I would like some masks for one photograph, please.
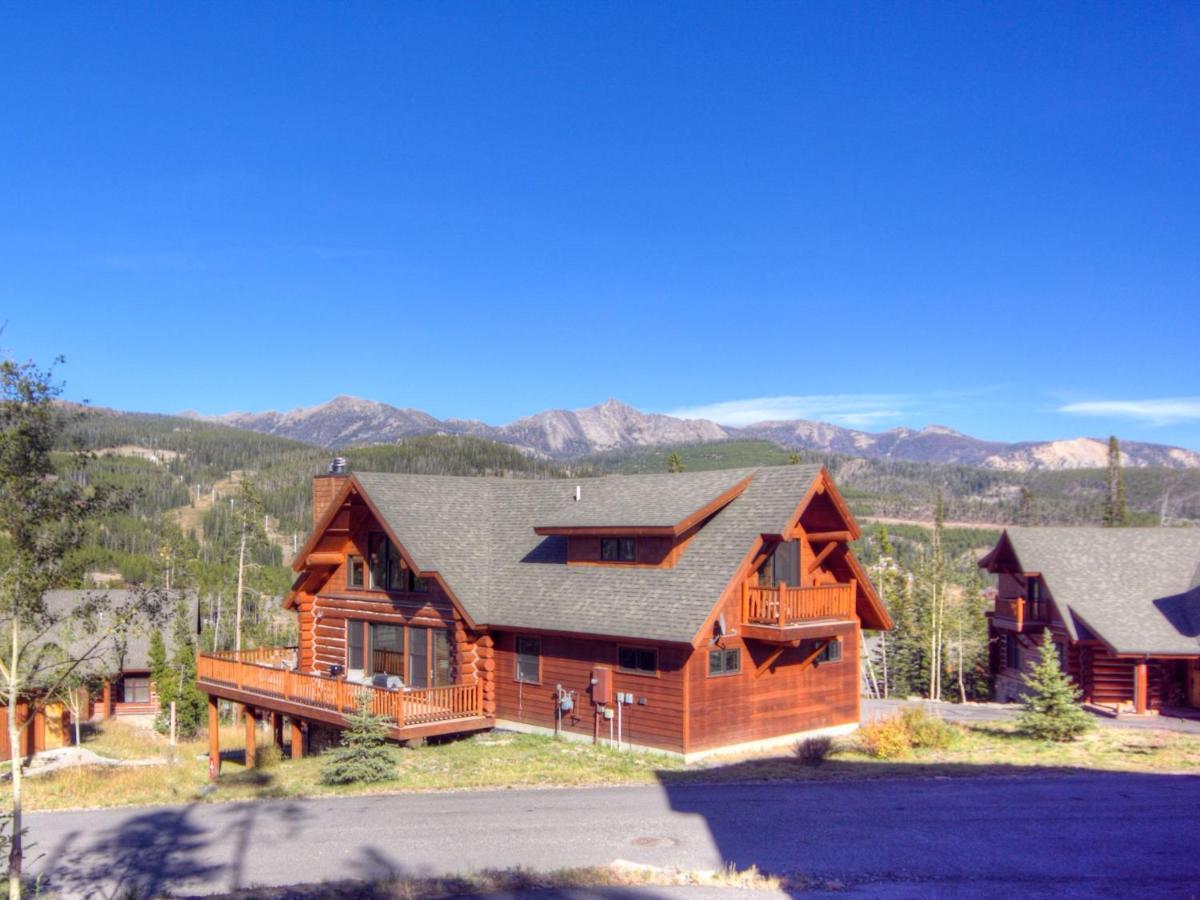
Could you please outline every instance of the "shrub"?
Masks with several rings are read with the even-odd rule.
[[[957,730],[938,716],[930,715],[922,705],[904,708],[899,715],[908,734],[910,743],[913,748],[944,749],[952,745],[958,734]]]
[[[1071,682],[1067,674],[1062,671],[1049,629],[1043,632],[1039,660],[1031,672],[1022,677],[1027,689],[1023,705],[1024,709],[1018,718],[1018,727],[1028,735],[1037,739],[1066,742],[1074,740],[1093,726],[1090,716],[1079,706],[1080,692]]]
[[[824,736],[817,736],[798,741],[795,747],[795,756],[802,765],[815,767],[822,764],[831,752],[833,745],[832,737]]]
[[[371,712],[371,692],[364,690],[356,698],[356,710],[346,715],[348,726],[341,736],[341,744],[326,755],[321,774],[322,781],[327,784],[367,783],[387,780],[395,776],[395,762],[386,744],[389,719]]]
[[[255,762],[256,768],[267,769],[277,766],[283,760],[283,752],[277,745],[272,742],[265,745],[257,750]]]
[[[902,717],[898,715],[863,725],[858,729],[857,740],[863,751],[873,758],[884,759],[896,759],[907,755],[912,749],[911,739]]]

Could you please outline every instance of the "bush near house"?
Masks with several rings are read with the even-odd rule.
[[[371,691],[361,691],[356,698],[356,711],[346,715],[347,727],[342,734],[340,746],[325,754],[321,775],[322,782],[329,785],[380,782],[396,777],[396,767],[392,753],[386,744],[389,720],[370,711]]]
[[[1081,694],[1061,667],[1051,634],[1048,628],[1043,634],[1038,661],[1031,671],[1023,676],[1026,689],[1022,712],[1018,718],[1018,727],[1029,736],[1037,739],[1061,742],[1073,741],[1094,726],[1090,716],[1080,705]]]

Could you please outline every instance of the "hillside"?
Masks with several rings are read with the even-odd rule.
[[[562,460],[598,453],[735,440],[767,440],[785,449],[830,453],[869,459],[961,465],[1016,472],[1099,468],[1106,463],[1107,441],[1093,436],[1040,442],[1007,443],[983,440],[934,424],[919,430],[900,428],[874,433],[806,420],[773,421],[733,429],[704,419],[686,419],[641,411],[615,400],[579,410],[548,410],[499,426],[473,420],[439,419],[422,411],[341,395],[324,404],[285,412],[233,413],[204,420],[330,448],[343,448],[385,443],[423,434],[469,435],[511,445],[533,455]],[[1121,443],[1126,466],[1200,470],[1200,453],[1182,448],[1130,441]]]

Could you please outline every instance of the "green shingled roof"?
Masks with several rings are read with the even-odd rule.
[[[646,476],[611,476],[588,479],[529,480],[371,473],[354,473],[360,486],[421,570],[438,570],[474,621],[495,626],[522,627],[678,642],[692,641],[759,534],[779,534],[821,470],[819,466],[788,466]],[[751,483],[702,527],[674,568],[566,566],[566,537],[536,535],[535,526],[619,525],[623,526],[676,524],[748,477]],[[581,486],[581,501],[573,500],[576,486]]]
[[[1040,573],[1073,638],[1079,638],[1081,628],[1093,633],[1120,653],[1200,654],[1200,529],[1186,528],[1011,527],[1005,531],[1023,571]]]

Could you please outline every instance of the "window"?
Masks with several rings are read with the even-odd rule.
[[[840,638],[833,640],[826,644],[817,657],[816,662],[821,663],[830,663],[839,662],[843,659],[842,650],[842,644]]]
[[[799,540],[780,542],[771,554],[763,564],[758,573],[760,586],[769,587],[777,586],[781,582],[796,586],[800,584],[799,563]]]
[[[657,662],[657,650],[644,648],[621,646],[618,650],[618,668],[622,671],[641,674],[657,674],[658,669]]]
[[[364,562],[362,556],[350,555],[347,559],[347,586],[351,588],[363,588],[365,585],[365,575]]]
[[[371,533],[368,537],[369,552],[370,588],[377,590],[400,591],[427,591],[427,584],[424,579],[416,578],[397,549],[383,533]]]
[[[1040,577],[1035,576],[1030,576],[1027,581],[1027,598],[1031,604],[1038,603],[1041,599],[1042,594]]]
[[[515,680],[524,683],[538,684],[541,680],[540,665],[540,638],[534,637],[516,636],[516,667]]]
[[[708,674],[712,676],[716,675],[733,674],[740,672],[740,647],[730,649],[716,649],[709,652]]]
[[[354,672],[356,678],[362,675],[386,674],[400,676],[408,687],[421,688],[442,686],[452,684],[452,662],[450,634],[446,629],[371,622],[360,620],[348,620],[346,624],[347,632],[347,670]]]
[[[1019,643],[1016,635],[1009,633],[1005,635],[1005,648],[1006,666],[1011,669],[1020,669],[1021,664]]]
[[[123,682],[123,702],[130,703],[148,703],[150,699],[150,680],[146,677],[126,677]]]
[[[371,674],[384,673],[404,677],[404,626],[379,623],[371,623],[369,632],[371,651]]]
[[[347,634],[347,670],[362,671],[366,669],[364,648],[365,644],[365,623],[357,620],[348,620],[346,624]]]
[[[606,561],[614,561],[631,562],[636,560],[636,538],[601,538],[601,560]]]

